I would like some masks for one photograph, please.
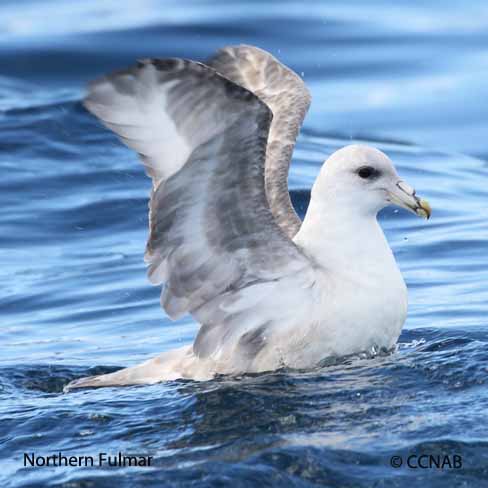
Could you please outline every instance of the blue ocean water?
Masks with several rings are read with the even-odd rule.
[[[0,485],[7,487],[258,486],[334,486],[338,487],[403,486],[488,486],[488,184],[488,82],[488,5],[484,1],[354,0],[305,1],[141,0],[91,0],[63,2],[51,0],[2,0],[0,12]],[[303,76],[312,91],[313,102],[295,152],[290,177],[291,195],[303,214],[311,185],[322,163],[332,151],[354,140],[377,146],[392,158],[400,172],[433,206],[433,217],[428,223],[402,211],[386,208],[380,218],[409,287],[410,311],[397,351],[390,356],[351,359],[304,372],[287,371],[206,382],[177,381],[153,386],[62,393],[63,386],[75,378],[128,366],[191,341],[198,326],[189,318],[172,323],[159,308],[159,291],[146,281],[143,253],[147,231],[147,200],[150,184],[135,156],[89,116],[79,104],[87,81],[108,71],[129,66],[138,58],[177,56],[203,60],[220,46],[238,43],[255,44],[273,53]],[[149,455],[154,458],[152,468],[24,467],[24,452],[41,456],[56,454],[97,456],[99,452]],[[421,468],[417,462],[420,456],[462,456],[462,466]],[[391,467],[392,456],[401,456],[402,467]]]

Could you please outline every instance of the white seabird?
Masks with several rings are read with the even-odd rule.
[[[145,256],[150,282],[163,286],[161,305],[173,320],[189,313],[202,325],[193,344],[161,355],[142,364],[112,373],[73,381],[67,388],[153,383],[176,378],[209,379],[215,375],[270,371],[281,367],[310,368],[329,356],[342,356],[378,348],[390,349],[395,345],[407,314],[407,289],[376,216],[379,210],[390,204],[398,205],[428,219],[431,211],[427,202],[418,198],[412,188],[400,178],[389,158],[377,149],[359,145],[346,146],[328,157],[313,185],[310,204],[303,222],[297,217],[290,200],[287,183],[288,171],[296,138],[310,103],[310,95],[301,78],[266,52],[251,46],[225,47],[205,64],[181,59],[145,60],[129,70],[117,72],[92,83],[84,106],[129,147],[137,151],[153,183],[150,202],[150,232]]]

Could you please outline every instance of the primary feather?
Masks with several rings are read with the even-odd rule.
[[[269,107],[273,115],[267,142],[265,169],[265,185],[268,202],[277,223],[291,238],[298,232],[301,222],[292,205],[288,190],[288,173],[294,147],[301,125],[310,105],[311,99],[309,91],[300,77],[267,52],[253,46],[241,45],[222,48],[206,63],[228,79],[252,92]]]

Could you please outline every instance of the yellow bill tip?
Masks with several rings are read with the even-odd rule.
[[[427,200],[421,199],[419,201],[419,206],[416,213],[420,216],[426,219],[429,219],[431,215],[432,211],[431,207]]]

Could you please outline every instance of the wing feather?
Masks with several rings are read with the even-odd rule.
[[[240,317],[244,333],[269,321],[269,317],[250,319],[249,308],[256,304],[256,299],[250,291],[263,287],[276,295],[281,293],[280,282],[289,290],[294,276],[310,269],[310,262],[278,225],[270,209],[265,190],[265,158],[272,113],[265,103],[248,90],[230,81],[205,65],[187,60],[143,60],[136,67],[107,76],[91,85],[84,105],[121,138],[124,143],[138,152],[153,182],[150,204],[150,232],[145,258],[149,265],[149,278],[153,284],[165,284],[161,298],[161,305],[173,319],[189,312],[204,325],[194,346],[195,353],[202,355],[212,354],[222,343],[224,334],[216,341],[214,332],[216,325],[227,330],[237,327],[236,319]],[[258,344],[258,340],[251,333],[246,344]]]
[[[291,239],[301,227],[301,221],[297,215],[291,202],[288,189],[288,173],[294,147],[301,125],[310,105],[311,97],[307,87],[299,76],[267,52],[253,46],[241,45],[226,47],[220,50],[206,63],[228,79],[251,91],[271,109],[273,116],[268,139],[265,169],[265,177],[266,193],[272,213],[280,226]]]

